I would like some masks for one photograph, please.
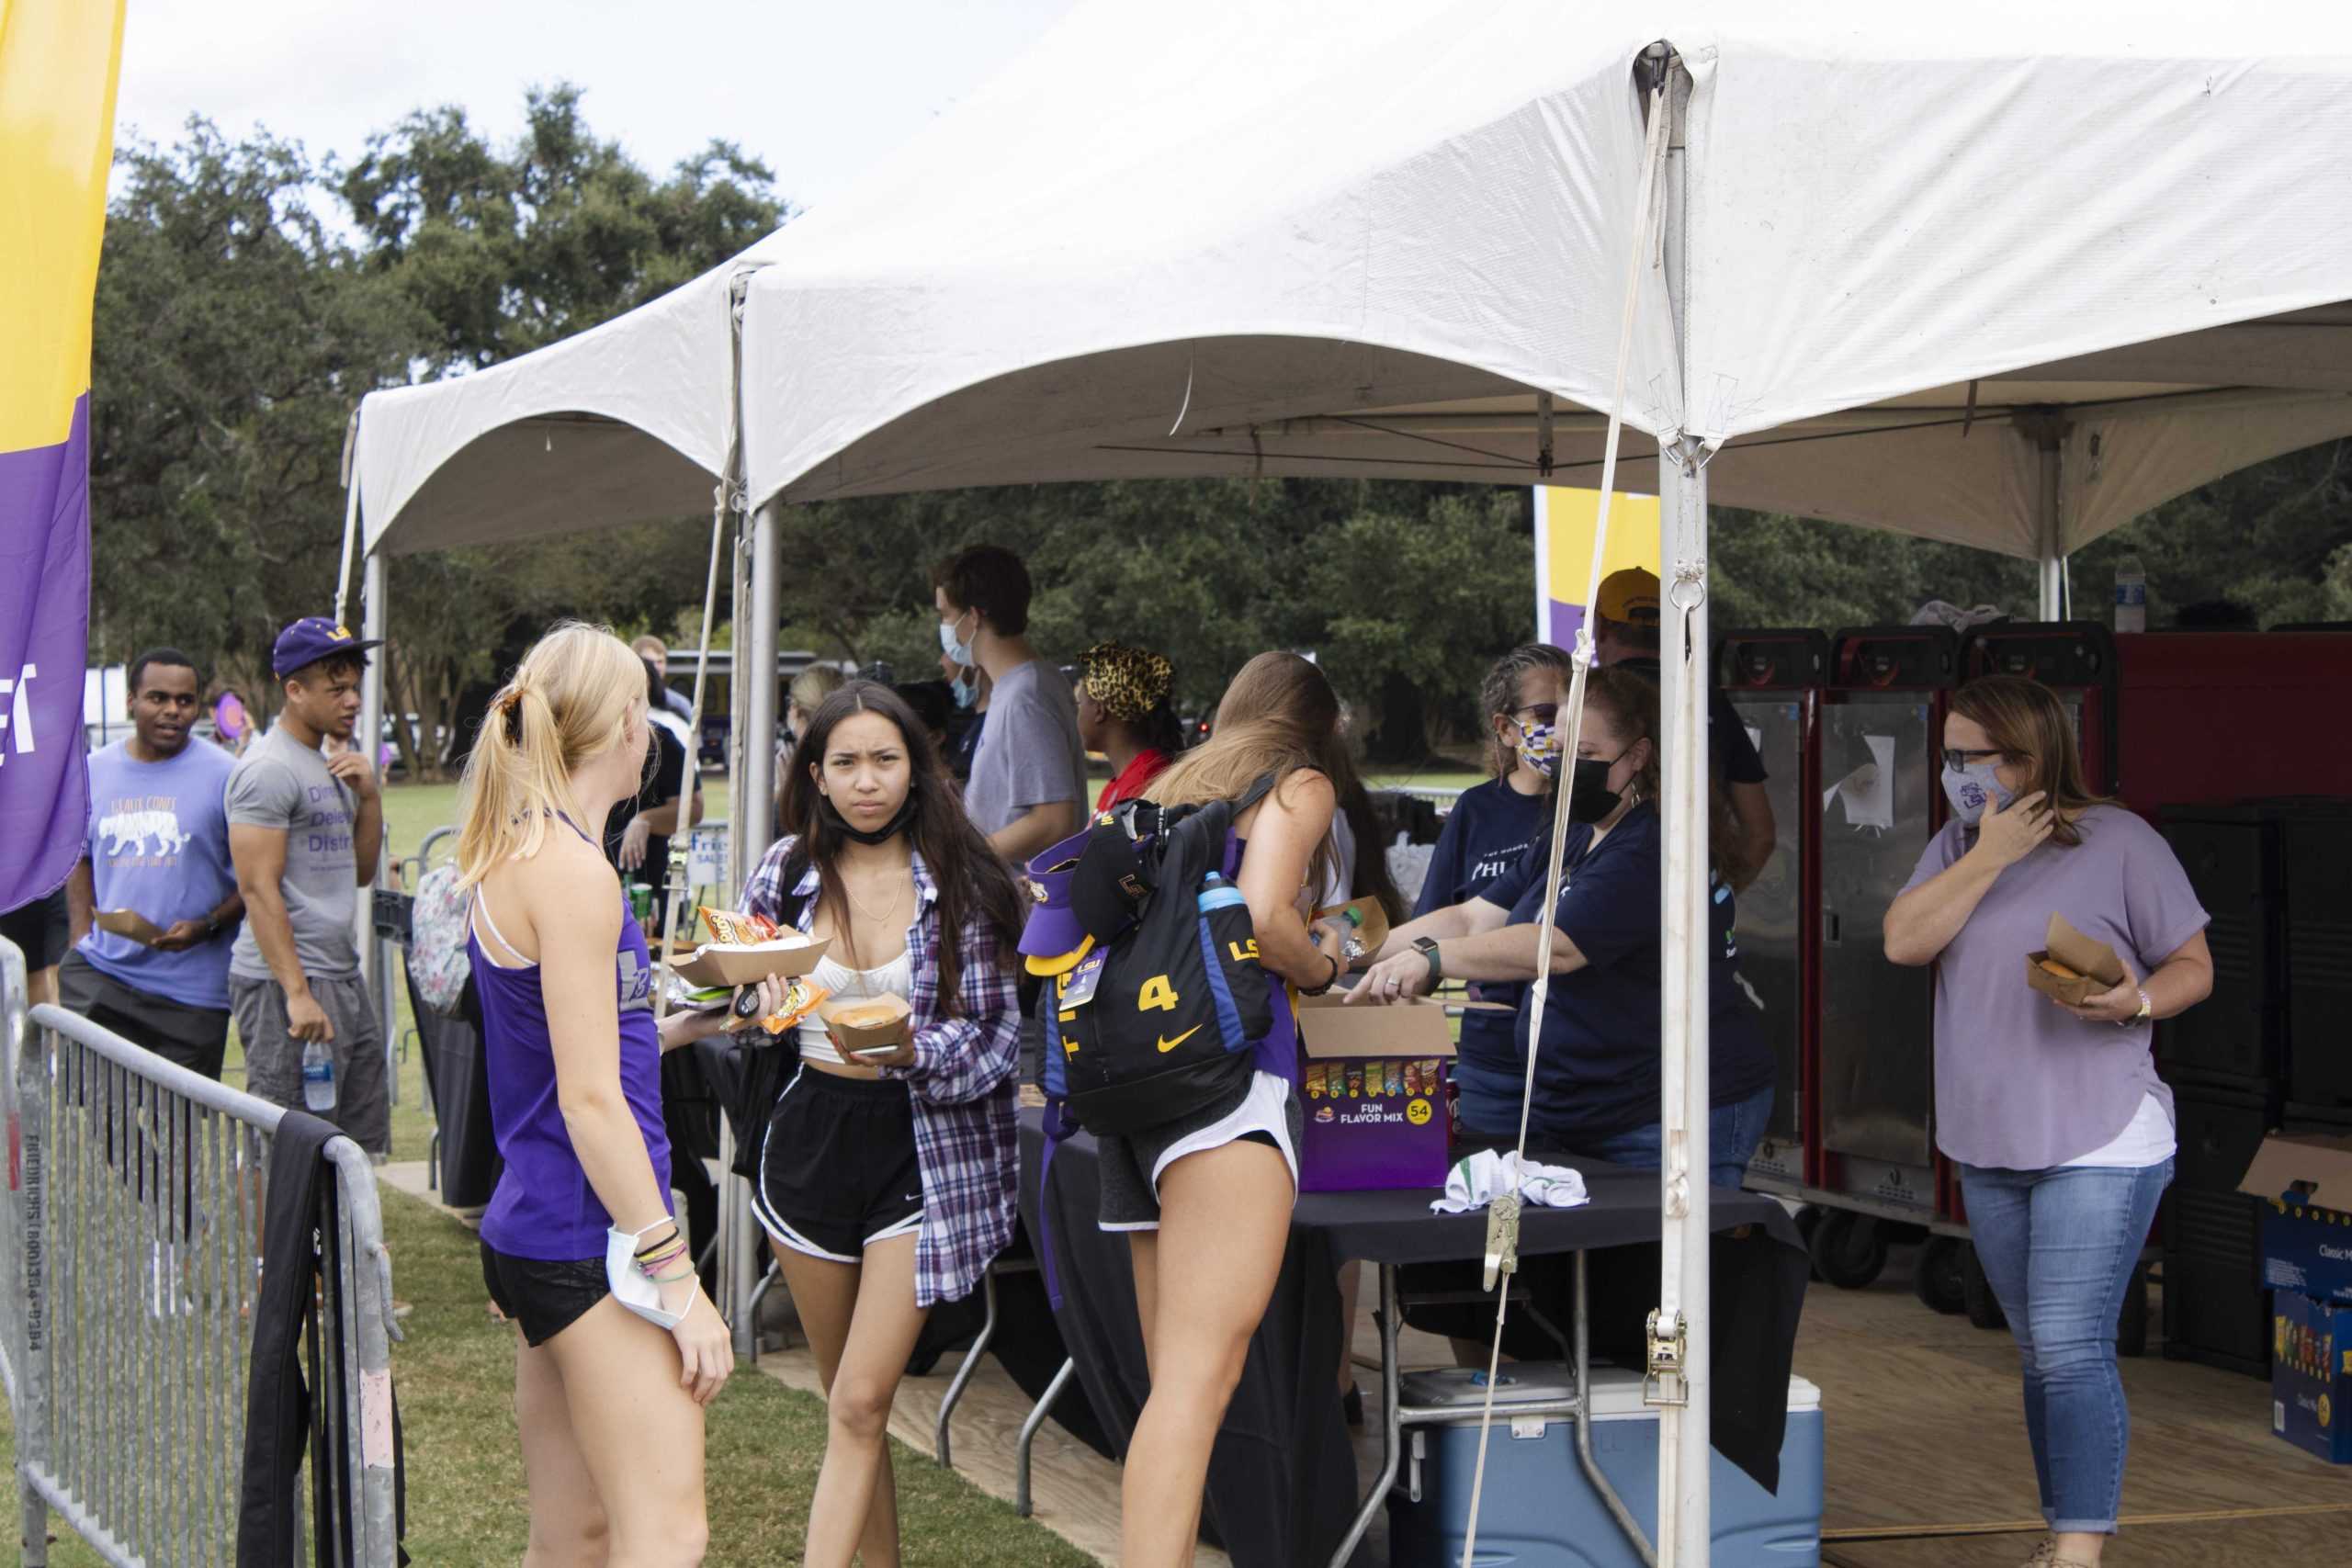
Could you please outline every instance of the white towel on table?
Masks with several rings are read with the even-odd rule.
[[[1511,1186],[1509,1174],[1520,1157],[1514,1153],[1484,1150],[1458,1161],[1449,1173],[1444,1197],[1430,1203],[1433,1213],[1457,1214],[1487,1206],[1496,1193]],[[1590,1201],[1581,1174],[1570,1168],[1529,1161],[1517,1165],[1517,1188],[1523,1202],[1536,1206],[1562,1208],[1579,1206]]]

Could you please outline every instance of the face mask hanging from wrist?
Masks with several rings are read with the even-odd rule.
[[[666,1217],[635,1233],[608,1226],[606,1273],[611,1292],[623,1306],[665,1330],[676,1327],[686,1314],[667,1312],[662,1305],[659,1286],[639,1267],[635,1255],[638,1240],[648,1233],[676,1223]]]
[[[1996,810],[2007,810],[2014,801],[2014,793],[2001,784],[1996,775],[1996,762],[1984,761],[1956,769],[1946,763],[1940,773],[1940,783],[1955,818],[1972,827],[1979,823],[1989,806]]]

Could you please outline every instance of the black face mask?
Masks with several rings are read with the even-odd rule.
[[[904,831],[913,820],[917,811],[917,797],[911,788],[896,814],[881,828],[873,831],[856,829],[840,813],[828,796],[820,796],[819,810],[828,829],[859,843],[870,846],[881,844]]]
[[[1574,764],[1568,810],[1569,820],[1574,823],[1589,824],[1600,821],[1617,808],[1623,797],[1621,793],[1607,786],[1607,777],[1610,771],[1626,754],[1621,751],[1618,759],[1578,759]]]

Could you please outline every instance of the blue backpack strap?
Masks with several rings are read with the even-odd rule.
[[[1057,1313],[1063,1305],[1054,1247],[1050,1191],[1050,1173],[1056,1151],[1073,1128],[1064,1120],[1063,1104],[1058,1099],[1048,1099],[1044,1116],[1045,1148],[1039,1163],[1038,1224],[1039,1235],[1035,1240],[1050,1309]]]

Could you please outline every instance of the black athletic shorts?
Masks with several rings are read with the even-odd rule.
[[[484,1241],[481,1246],[483,1277],[492,1300],[506,1316],[520,1326],[529,1346],[538,1347],[573,1324],[611,1292],[604,1258],[555,1261],[530,1259],[500,1253]]]
[[[0,936],[21,949],[28,975],[61,964],[71,945],[70,913],[65,891],[62,888],[50,895],[0,915]]]
[[[859,1264],[866,1246],[918,1232],[924,1208],[909,1089],[901,1081],[839,1077],[803,1065],[776,1104],[763,1143],[752,1208],[763,1230],[777,1244],[808,1256],[840,1263]]]

